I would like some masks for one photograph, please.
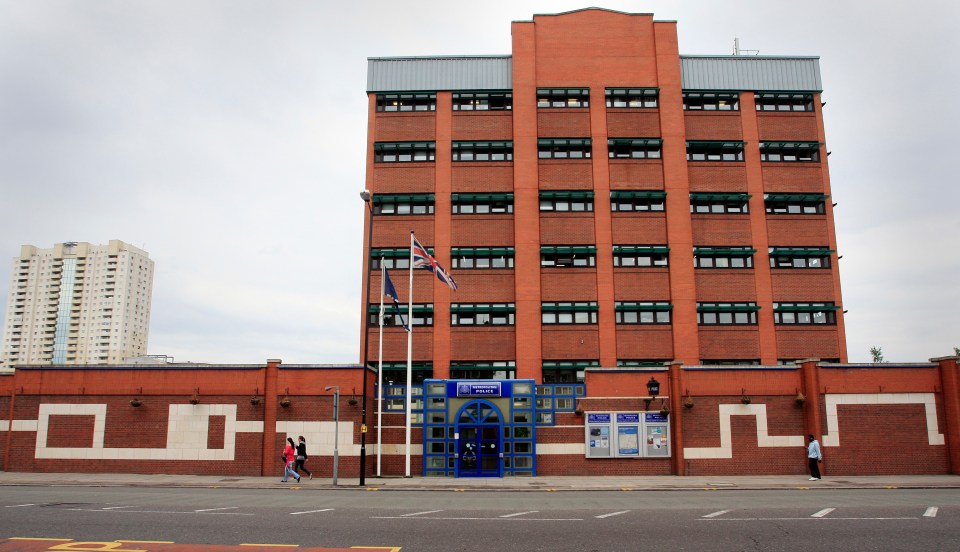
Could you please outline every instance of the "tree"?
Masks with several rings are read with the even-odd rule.
[[[874,363],[880,363],[884,362],[883,353],[881,347],[875,347],[870,347],[870,353],[872,357]]]

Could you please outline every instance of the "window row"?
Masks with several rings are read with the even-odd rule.
[[[478,325],[515,326],[515,303],[494,303],[458,304],[450,304],[451,326],[474,326]],[[836,325],[836,312],[840,307],[831,302],[778,302],[773,304],[774,323],[778,325]],[[696,306],[698,325],[756,325],[759,306],[754,302],[698,302]],[[663,301],[630,302],[617,300],[614,307],[616,323],[622,325],[671,325],[672,304]],[[598,302],[542,302],[541,307],[541,321],[543,325],[589,325],[598,323]],[[413,324],[417,326],[433,326],[433,304],[413,304]],[[383,326],[402,326],[406,321],[407,309],[384,308]],[[368,322],[374,326],[380,323],[380,305],[371,305],[368,309]]]
[[[514,212],[514,193],[453,193],[451,197],[451,214],[510,214]],[[435,194],[374,194],[372,198],[374,215],[425,215],[434,214]],[[749,199],[753,196],[743,193],[703,193],[695,192],[689,194],[691,214],[749,214]],[[782,214],[821,215],[825,213],[826,194],[764,194],[765,211],[770,214]],[[666,191],[610,191],[611,212],[665,212]],[[539,211],[544,212],[594,212],[594,193],[590,191],[540,191],[539,196]]]
[[[451,159],[455,162],[482,162],[513,161],[513,141],[456,141],[451,144]],[[378,163],[432,162],[436,159],[436,142],[376,142],[374,146],[374,160]],[[764,141],[759,143],[760,159],[765,162],[818,162],[820,158],[820,143],[813,141]],[[686,141],[686,157],[688,161],[735,162],[744,162],[745,141],[710,141]],[[612,138],[607,140],[609,159],[658,159],[662,157],[663,140],[659,138]],[[537,143],[539,159],[592,159],[592,138],[540,138]]]
[[[486,90],[482,91],[460,91],[452,93],[452,110],[457,111],[483,111],[512,110],[512,90]],[[378,93],[376,97],[376,111],[381,112],[427,112],[436,111],[436,92],[394,92],[390,93]],[[814,112],[814,94],[807,92],[754,92],[755,111],[800,112]],[[683,109],[694,111],[738,111],[740,93],[735,91],[702,91],[688,90],[682,92]],[[657,108],[659,103],[659,88],[605,88],[606,107],[611,108]],[[590,103],[590,88],[538,88],[536,95],[537,108],[588,108]]]
[[[515,251],[513,247],[456,247],[451,249],[451,267],[460,270],[485,269],[514,269]],[[822,247],[768,247],[769,267],[785,269],[826,269],[832,266],[831,257],[836,251]],[[694,264],[695,268],[750,269],[754,267],[753,257],[757,251],[749,247],[694,247]],[[540,266],[544,268],[595,268],[597,248],[593,246],[563,246],[545,245],[540,247]],[[669,247],[661,245],[615,245],[613,249],[613,267],[635,267],[644,268],[669,266]],[[388,269],[406,269],[410,267],[408,248],[374,249],[371,253],[371,270]]]

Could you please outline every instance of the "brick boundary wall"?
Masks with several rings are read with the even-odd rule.
[[[558,413],[555,425],[537,427],[538,475],[740,475],[805,473],[805,435],[813,433],[822,442],[825,475],[960,474],[960,378],[956,356],[912,364],[828,364],[809,359],[796,366],[686,367],[677,362],[662,368],[590,369],[586,372],[586,396],[577,400],[577,413]],[[279,457],[286,437],[306,436],[310,455],[308,467],[320,477],[331,477],[335,428],[339,428],[339,475],[354,477],[359,469],[363,368],[357,365],[284,365],[272,359],[263,365],[225,366],[168,365],[136,367],[22,367],[11,375],[0,376],[0,462],[4,471],[205,474],[252,476],[280,474]],[[638,411],[669,410],[671,458],[585,458],[583,411]],[[382,475],[403,475],[404,464],[402,415],[384,414]],[[377,437],[374,374],[368,380],[367,476],[376,475]],[[421,473],[422,432],[414,428],[411,453],[413,474]],[[646,382],[653,376],[661,381],[661,394],[646,407]],[[340,386],[340,421],[333,421],[333,386]]]

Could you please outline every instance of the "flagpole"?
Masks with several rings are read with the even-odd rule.
[[[413,271],[413,259],[414,237],[413,229],[411,230],[410,239],[409,280],[408,311],[407,355],[406,378],[405,443],[405,477],[411,477],[411,436],[412,398],[412,339],[413,317],[413,286],[414,282]]]
[[[378,390],[377,407],[377,462],[376,471],[377,477],[381,477],[382,453],[382,420],[383,380],[382,376],[383,372],[383,336],[384,314],[385,276],[386,270],[383,256],[380,260],[381,266],[381,290],[380,299],[379,332],[378,367],[378,382],[377,386]]]

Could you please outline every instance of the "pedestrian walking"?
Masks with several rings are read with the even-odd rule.
[[[285,467],[282,482],[288,482],[288,475],[292,475],[299,484],[300,481],[300,477],[294,469],[296,455],[294,442],[293,442],[292,438],[288,437],[286,446],[281,457]]]
[[[308,457],[306,450],[305,438],[302,436],[298,436],[298,443],[296,449],[296,459],[295,470],[299,473],[306,473],[312,481],[312,472],[305,467],[304,464]]]
[[[822,463],[822,455],[819,443],[813,434],[808,435],[809,442],[807,449],[807,455],[810,474],[810,481],[820,480],[822,477],[819,468],[819,463]]]

